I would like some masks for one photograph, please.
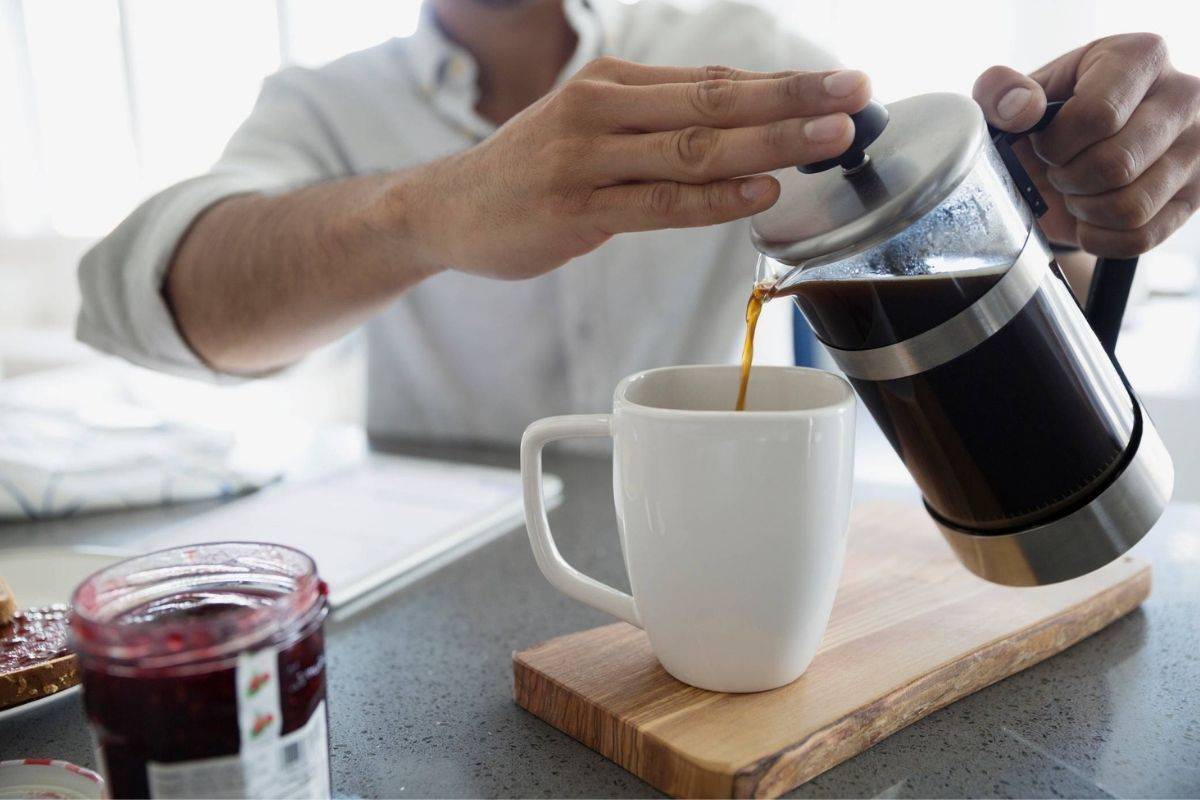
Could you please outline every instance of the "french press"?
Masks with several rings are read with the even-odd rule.
[[[793,296],[814,333],[849,379],[917,483],[929,513],[965,567],[987,580],[1008,585],[1040,585],[1077,577],[1109,563],[1142,538],[1158,519],[1172,493],[1173,469],[1169,454],[1112,354],[1137,259],[1098,262],[1085,309],[1079,306],[1035,221],[1046,205],[1010,148],[1016,136],[989,130],[978,104],[963,95],[934,92],[883,106],[874,102],[854,116],[856,131],[852,147],[838,158],[776,173],[782,189],[778,203],[752,219],[752,240],[761,254],[759,279],[770,279],[774,296]],[[1034,131],[1048,125],[1061,103],[1053,104]]]

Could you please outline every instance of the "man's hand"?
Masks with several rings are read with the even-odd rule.
[[[975,83],[974,94],[990,123],[1006,131],[1022,131],[1036,123],[1044,112],[1047,99],[1067,101],[1048,129],[1018,144],[1018,154],[1051,208],[1040,223],[1050,240],[1079,245],[1096,256],[1132,257],[1150,250],[1183,224],[1200,204],[1200,79],[1173,69],[1161,36],[1141,33],[1106,37],[1063,55],[1027,77],[1007,67],[991,67]]]
[[[216,203],[195,220],[173,256],[163,290],[186,342],[211,366],[223,372],[253,374],[283,366],[354,327],[418,282],[448,267],[509,280],[537,276],[589,251],[618,232],[721,223],[764,210],[778,199],[778,182],[758,173],[842,154],[854,136],[849,114],[862,109],[871,94],[866,76],[858,72],[759,74],[719,68],[650,67],[602,58],[502,126],[494,135],[471,149],[411,169],[332,180],[284,193],[238,195]]]
[[[847,115],[861,109],[871,97],[868,77],[857,71],[754,74],[723,68],[651,67],[604,57],[587,65],[576,76],[518,115],[480,145],[407,174],[387,202],[381,223],[387,224],[387,214],[404,215],[406,232],[421,244],[426,258],[438,265],[508,280],[537,276],[595,248],[616,233],[721,223],[754,214],[771,206],[778,197],[778,182],[760,172],[830,158],[844,151],[853,138],[853,124]]]

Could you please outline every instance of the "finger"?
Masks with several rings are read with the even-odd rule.
[[[1082,59],[1096,43],[1091,42],[1056,58],[1029,74],[1043,88],[1049,101],[1065,100],[1071,96]]]
[[[1043,132],[1034,136],[1034,144],[1039,157],[1051,164],[1064,165],[1086,148],[1119,132],[1158,78],[1166,63],[1166,51],[1160,37],[1148,35],[1120,36],[1103,39],[1087,48],[1078,61],[1074,82],[1067,100],[1051,125]]]
[[[1127,123],[1118,134],[1095,144],[1083,151],[1064,166],[1050,168],[1047,172],[1048,180],[1054,188],[1065,194],[1088,195],[1108,192],[1131,184],[1170,149],[1178,136],[1191,124],[1200,108],[1200,80],[1186,75],[1165,81],[1140,104]]]
[[[701,226],[731,221],[765,210],[778,199],[779,185],[773,178],[761,175],[743,179],[723,181],[697,186],[666,181],[638,184],[625,184],[598,190],[589,201],[587,210],[605,233],[613,233]]]
[[[1075,218],[1095,226],[1112,230],[1134,230],[1149,223],[1173,197],[1191,181],[1196,179],[1200,161],[1200,125],[1192,125],[1164,155],[1131,184],[1117,190],[1093,195],[1066,195],[1063,202]]]
[[[854,137],[854,124],[847,115],[839,113],[810,119],[786,119],[764,125],[729,129],[690,127],[680,130],[628,136],[610,136],[598,159],[607,171],[605,177],[613,182],[665,180],[697,184],[815,162],[834,157],[844,152]]]
[[[1080,221],[1077,228],[1080,245],[1088,252],[1101,257],[1120,258],[1130,258],[1147,252],[1163,241],[1183,224],[1200,204],[1200,183],[1193,182],[1175,196],[1145,225],[1133,230],[1114,230],[1097,226]]]
[[[575,76],[608,81],[625,85],[649,85],[667,83],[687,83],[718,79],[740,81],[778,78],[796,74],[797,71],[758,72],[715,65],[694,67],[686,66],[653,66],[611,57],[602,57],[589,62]]]
[[[871,97],[870,81],[864,73],[852,70],[800,73],[782,78],[748,81],[722,80],[623,87],[612,92],[606,107],[614,123],[624,129],[642,131],[669,131],[696,125],[711,127],[736,127],[761,124],[794,117],[808,117],[837,112],[853,113],[862,109]]]
[[[983,72],[974,84],[973,97],[980,105],[988,122],[1000,130],[1015,132],[1025,131],[1034,126],[1040,119],[1046,108],[1046,96],[1041,86],[1031,78],[1008,67],[994,66]]]

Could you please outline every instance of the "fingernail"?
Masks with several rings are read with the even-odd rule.
[[[826,142],[833,141],[841,137],[845,131],[847,117],[842,114],[832,114],[813,119],[807,122],[804,127],[804,133],[807,138],[815,142]]]
[[[829,74],[822,81],[826,93],[834,97],[847,97],[859,89],[867,80],[866,74],[856,70],[844,70]]]
[[[1008,120],[1017,116],[1028,104],[1031,94],[1031,90],[1025,87],[1017,87],[1008,91],[999,101],[996,106],[996,110],[1001,119]]]
[[[756,177],[741,181],[739,187],[739,192],[743,199],[747,201],[754,201],[763,196],[770,189],[770,179],[763,177]]]

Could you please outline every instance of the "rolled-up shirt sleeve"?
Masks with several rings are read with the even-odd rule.
[[[206,209],[231,196],[249,193],[274,193],[345,174],[349,171],[339,146],[313,104],[307,100],[307,84],[318,78],[312,71],[292,68],[267,78],[250,115],[234,134],[216,165],[204,175],[181,182],[148,199],[82,257],[78,273],[82,302],[75,333],[80,341],[143,366],[183,376],[225,382],[237,379],[217,372],[205,364],[188,345],[177,326],[163,293],[164,279],[176,249],[192,224]]]

